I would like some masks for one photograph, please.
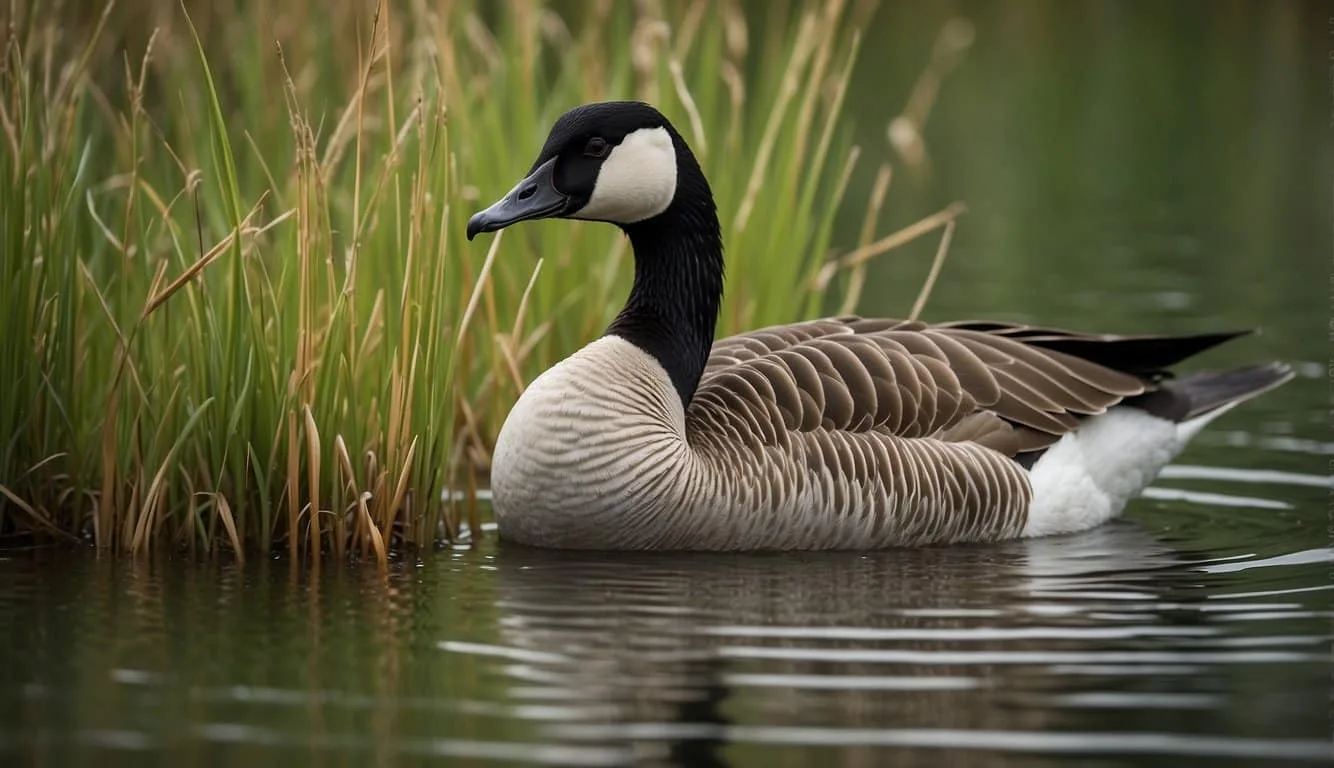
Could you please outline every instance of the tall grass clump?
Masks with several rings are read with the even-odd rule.
[[[657,104],[686,133],[712,180],[724,223],[729,263],[722,334],[819,311],[833,264],[859,269],[862,261],[827,262],[834,219],[857,156],[839,121],[866,3],[774,3],[749,19],[738,3],[393,2],[375,4],[245,0],[228,5],[119,0],[93,18],[78,4],[12,0],[0,81],[0,235],[4,242],[0,319],[0,531],[89,539],[101,547],[140,552],[168,544],[197,552],[286,550],[375,556],[479,530],[474,495],[503,416],[527,380],[586,341],[610,320],[625,296],[632,268],[626,241],[609,227],[573,222],[522,228],[470,248],[463,235],[466,218],[518,179],[555,116],[577,103],[606,98],[641,98]],[[866,207],[860,254],[879,252],[873,242],[888,169]]]

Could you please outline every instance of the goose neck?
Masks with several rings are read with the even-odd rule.
[[[676,201],[662,214],[650,220],[625,227],[634,252],[635,271],[633,285],[625,307],[609,328],[607,333],[621,336],[654,357],[669,375],[684,407],[688,406],[699,383],[711,349],[723,288],[723,252],[720,228],[712,199],[705,184],[702,195],[684,183]]]

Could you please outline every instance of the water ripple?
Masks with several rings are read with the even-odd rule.
[[[1219,634],[1222,629],[1209,627],[1148,626],[1088,627],[1001,627],[973,626],[955,629],[914,628],[910,629],[885,629],[854,627],[818,627],[728,626],[709,627],[702,632],[716,636],[762,639],[808,639],[874,641],[901,640],[978,642],[1045,639],[1056,640],[1100,640],[1157,637],[1205,637]]]
[[[1248,651],[1228,652],[1188,651],[1015,651],[999,650],[975,651],[923,651],[896,649],[860,649],[789,647],[722,646],[716,650],[723,658],[919,665],[1030,665],[1075,664],[1190,664],[1197,665],[1264,664],[1268,665],[1327,661],[1328,654],[1308,654],[1280,651]]]

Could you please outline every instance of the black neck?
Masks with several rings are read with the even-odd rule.
[[[630,239],[635,259],[634,283],[627,303],[606,332],[628,340],[654,357],[668,373],[684,407],[690,404],[710,353],[723,290],[723,254],[721,231],[711,191],[692,154],[679,137],[674,136],[678,154],[678,181],[676,197],[667,210],[652,219],[623,227]]]

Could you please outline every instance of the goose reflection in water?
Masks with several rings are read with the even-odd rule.
[[[1188,733],[1191,714],[1217,706],[1222,695],[1200,690],[1199,670],[1247,660],[1248,649],[1227,642],[1228,628],[1214,621],[1230,609],[1199,590],[1201,557],[1174,550],[1129,519],[1083,534],[984,546],[875,552],[707,555],[576,553],[501,545],[495,556],[502,639],[513,651],[511,699],[561,708],[549,735],[569,743],[626,748],[636,762],[720,766],[729,751],[776,749],[800,761],[803,749],[839,749],[846,764],[880,764],[885,747],[900,747],[928,762],[954,756],[979,758],[995,748],[1041,753],[1137,751],[1136,738],[1148,752],[1225,754],[1266,749],[1264,744],[1160,734],[1155,712],[1172,709],[1175,731]]]

